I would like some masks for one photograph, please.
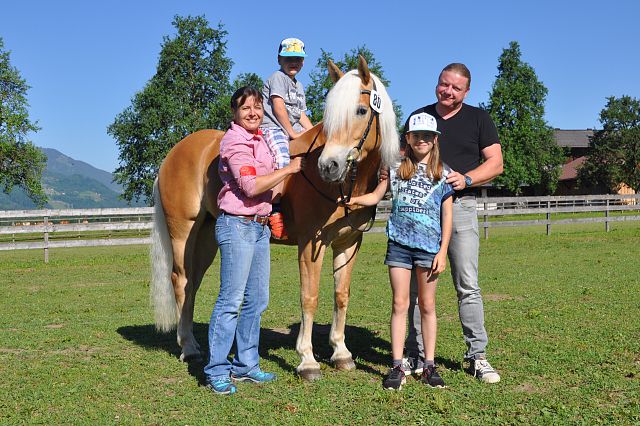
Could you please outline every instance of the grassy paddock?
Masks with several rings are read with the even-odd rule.
[[[262,387],[242,384],[234,397],[214,396],[202,386],[202,363],[180,364],[174,334],[162,335],[155,333],[148,301],[149,270],[146,247],[106,247],[51,250],[50,264],[43,264],[41,251],[0,252],[4,293],[0,314],[0,424],[34,423],[51,424],[368,424],[637,424],[640,420],[640,279],[640,225],[634,223],[615,224],[608,234],[599,229],[557,228],[549,238],[536,230],[495,229],[481,244],[481,285],[484,293],[490,360],[502,372],[503,381],[493,386],[479,384],[459,368],[464,349],[450,277],[445,272],[438,290],[439,331],[437,359],[448,388],[434,391],[411,379],[401,392],[382,391],[380,382],[390,360],[389,330],[390,296],[386,267],[382,263],[386,244],[384,234],[367,234],[353,277],[346,342],[356,357],[357,371],[347,373],[334,371],[327,363],[331,353],[327,340],[332,308],[331,280],[326,263],[314,340],[315,351],[322,363],[323,380],[305,384],[293,374],[299,360],[294,348],[299,323],[298,284],[295,248],[273,246],[271,303],[263,318],[261,344],[262,368],[278,373],[278,382]],[[218,261],[206,276],[196,304],[195,333],[202,346],[206,347],[207,322],[216,296]]]

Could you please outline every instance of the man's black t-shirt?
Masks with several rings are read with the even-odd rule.
[[[495,125],[487,112],[481,109],[463,103],[462,108],[452,117],[445,120],[436,112],[435,104],[428,105],[413,112],[408,117],[418,113],[425,112],[436,118],[438,129],[441,133],[438,137],[442,161],[448,165],[455,171],[464,174],[478,167],[482,158],[481,151],[485,148],[499,142],[497,131]],[[405,134],[408,127],[408,119],[404,126]]]

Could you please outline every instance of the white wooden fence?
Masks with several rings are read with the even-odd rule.
[[[0,250],[33,249],[44,249],[44,258],[47,263],[50,248],[150,244],[148,233],[152,226],[153,208],[114,208],[108,209],[21,210],[13,211],[0,211]],[[609,195],[477,198],[479,225],[483,229],[485,239],[489,234],[489,228],[511,226],[527,226],[544,225],[549,235],[553,224],[604,223],[604,230],[609,231],[611,222],[640,221],[640,195]],[[390,201],[383,201],[378,206],[376,220],[386,222],[390,211]],[[537,215],[543,218],[516,220],[518,215]],[[594,213],[585,218],[582,214],[572,218],[565,215],[572,213]],[[384,232],[384,227],[372,227],[371,232]],[[563,218],[552,219],[552,215],[564,213]],[[504,220],[498,219],[505,216]]]
[[[604,231],[609,232],[611,222],[632,221],[640,221],[640,194],[626,194],[624,195],[594,195],[560,196],[516,197],[491,197],[477,198],[477,208],[479,219],[479,227],[483,229],[485,239],[489,234],[489,228],[502,227],[517,227],[542,225],[546,226],[546,233],[550,236],[552,225],[590,223],[604,223]],[[386,201],[378,205],[377,219],[384,220],[388,218],[391,203]],[[528,219],[519,219],[510,217],[500,220],[496,218],[519,215],[544,215],[544,218]],[[570,217],[565,216],[573,213],[594,213],[587,217],[582,216]],[[552,215],[565,213],[563,218],[552,219]],[[373,228],[372,231],[384,230],[384,228]]]
[[[0,250],[33,249],[43,249],[45,262],[48,262],[49,248],[144,244],[149,244],[148,230],[152,228],[152,220],[153,208],[141,208],[79,209],[45,210],[28,210],[0,211],[0,236],[2,240],[0,244]]]

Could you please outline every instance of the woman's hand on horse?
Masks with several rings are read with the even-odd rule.
[[[290,162],[288,167],[291,169],[291,174],[296,173],[304,169],[305,161],[304,157],[300,156],[290,158]]]

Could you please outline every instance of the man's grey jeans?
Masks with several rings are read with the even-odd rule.
[[[464,338],[467,348],[464,359],[475,359],[484,357],[488,339],[484,324],[484,313],[483,302],[478,282],[479,235],[477,213],[476,208],[477,204],[474,196],[462,196],[453,201],[453,223],[452,234],[448,250],[448,255],[453,282],[457,291],[459,314]],[[417,281],[412,273],[411,286],[411,301],[409,309],[409,332],[405,345],[405,351],[408,356],[424,355],[424,351],[421,330],[420,311],[417,302]]]

